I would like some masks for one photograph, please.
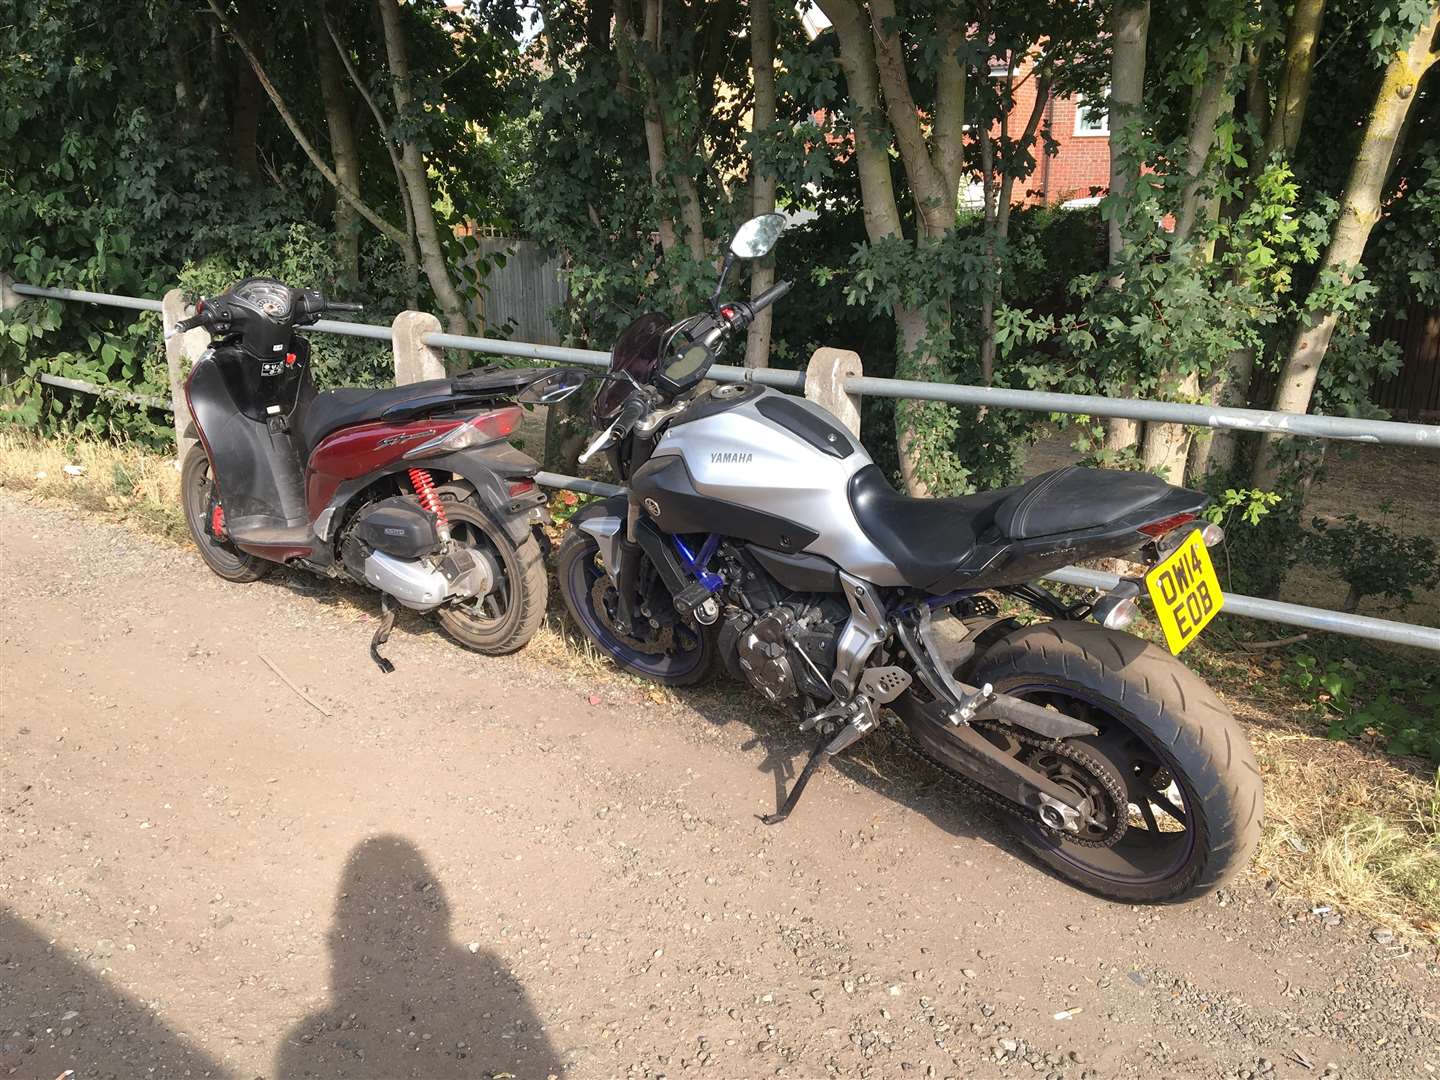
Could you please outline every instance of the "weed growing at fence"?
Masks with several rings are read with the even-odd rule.
[[[1440,766],[1440,673],[1434,666],[1418,667],[1407,658],[1390,655],[1353,642],[1338,650],[1329,639],[1320,638],[1296,647],[1285,659],[1284,681],[1298,692],[1311,717],[1325,728],[1329,739],[1348,739],[1383,748],[1389,753],[1419,756]]]

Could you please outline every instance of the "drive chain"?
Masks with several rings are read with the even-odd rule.
[[[1022,744],[1051,753],[1076,763],[1104,789],[1115,809],[1114,820],[1107,835],[1098,839],[1088,839],[1053,827],[1042,821],[1035,810],[1012,801],[938,760],[921,747],[903,727],[898,729],[898,743],[906,750],[957,783],[980,801],[1000,809],[1080,846],[1093,847],[1111,847],[1124,832],[1128,821],[1128,795],[1121,784],[1117,783],[1112,769],[1097,762],[1092,755],[1081,748],[1064,741],[1032,735],[994,721],[976,720],[970,725],[976,729],[996,731]]]

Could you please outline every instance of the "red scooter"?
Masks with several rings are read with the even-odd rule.
[[[274,278],[247,278],[220,296],[198,302],[195,315],[178,323],[174,333],[204,326],[213,340],[188,377],[185,394],[199,445],[182,462],[182,489],[187,523],[204,560],[220,577],[237,582],[255,581],[279,564],[298,566],[327,577],[348,577],[381,591],[384,615],[370,653],[384,672],[394,669],[378,652],[394,623],[392,600],[412,610],[435,613],[442,627],[462,645],[488,655],[506,654],[525,646],[544,616],[547,586],[536,528],[544,519],[546,498],[534,481],[539,465],[507,442],[522,418],[519,402],[550,403],[564,398],[583,382],[583,372],[548,369],[484,369],[387,389],[344,388],[317,393],[310,372],[310,345],[296,328],[312,324],[325,312],[360,310],[360,305],[329,301],[317,290],[290,288]]]

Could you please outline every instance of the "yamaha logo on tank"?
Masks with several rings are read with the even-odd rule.
[[[750,452],[711,452],[710,457],[711,464],[744,464],[752,461],[754,455]]]
[[[660,514],[660,507],[657,501],[652,498],[645,498],[643,503],[646,510],[652,517],[658,517]]]

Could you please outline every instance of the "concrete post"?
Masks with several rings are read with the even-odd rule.
[[[805,397],[829,411],[846,426],[858,440],[860,433],[860,396],[847,393],[844,386],[846,379],[864,375],[860,355],[852,351],[821,347],[815,351],[807,366],[805,376]]]
[[[392,322],[392,339],[396,385],[403,385],[430,379],[444,378],[446,374],[443,358],[439,351],[424,344],[424,338],[431,333],[440,332],[442,328],[439,319],[431,313],[407,310],[399,313]]]
[[[7,273],[0,272],[0,311],[8,310],[18,306],[23,298],[14,292],[11,287],[14,279]]]
[[[177,449],[177,464],[183,462],[191,447],[197,444],[192,417],[186,402],[184,387],[190,368],[209,346],[209,334],[204,328],[195,328],[181,335],[169,336],[176,324],[191,313],[190,306],[186,304],[181,290],[173,289],[166,292],[162,299],[162,318],[165,334],[165,348]]]

